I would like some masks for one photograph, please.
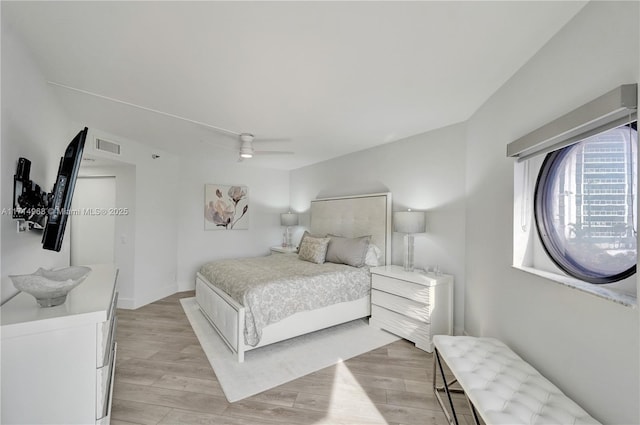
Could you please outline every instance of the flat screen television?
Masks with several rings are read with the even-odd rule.
[[[86,127],[79,132],[66,148],[64,155],[61,159],[56,180],[54,184],[53,191],[51,195],[52,199],[48,209],[47,219],[42,240],[43,248],[49,250],[60,251],[64,235],[67,219],[70,211],[73,194],[82,158],[88,128]]]

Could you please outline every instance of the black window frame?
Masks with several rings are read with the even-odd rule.
[[[553,225],[552,209],[549,205],[552,192],[551,188],[555,181],[559,171],[559,166],[563,161],[565,157],[571,154],[577,143],[554,151],[547,154],[539,171],[534,192],[534,216],[537,232],[545,251],[554,264],[567,274],[582,281],[599,285],[613,283],[627,278],[636,273],[637,263],[625,270],[615,274],[606,276],[587,268],[569,256],[565,255],[563,247],[559,240],[555,237],[555,229]],[[627,125],[637,131],[637,121]]]

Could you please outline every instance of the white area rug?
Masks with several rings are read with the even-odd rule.
[[[369,327],[366,320],[357,320],[246,352],[244,363],[238,363],[236,357],[212,327],[199,309],[194,297],[180,300],[185,312],[214,370],[227,399],[231,402],[237,401],[306,375],[313,372],[393,342],[400,339],[389,333]]]

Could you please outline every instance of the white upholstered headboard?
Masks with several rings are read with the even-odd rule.
[[[311,201],[311,212],[310,229],[312,234],[332,234],[347,237],[355,237],[371,235],[371,240],[382,252],[381,258],[385,261],[385,264],[391,264],[391,224],[392,204],[391,193],[377,193],[371,194],[319,199]]]

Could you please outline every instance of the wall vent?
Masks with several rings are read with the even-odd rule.
[[[120,148],[121,148],[119,144],[99,138],[95,138],[95,146],[96,150],[106,152],[117,155],[121,154]]]

